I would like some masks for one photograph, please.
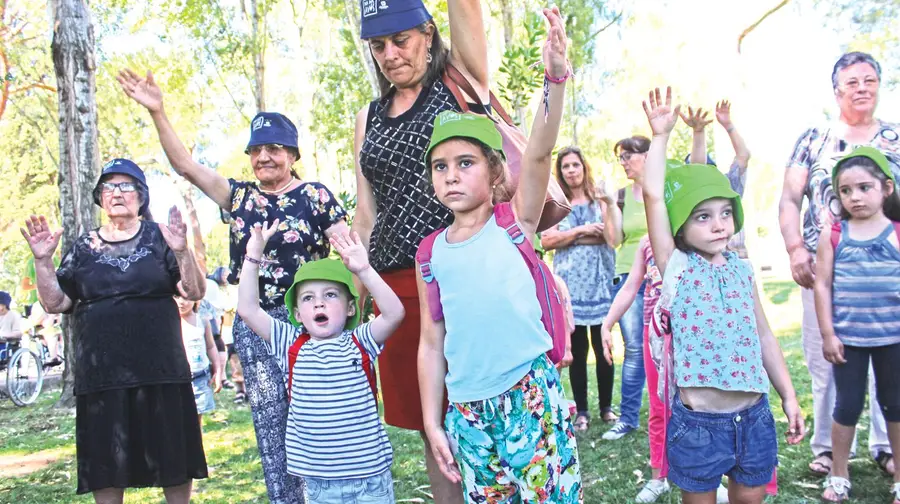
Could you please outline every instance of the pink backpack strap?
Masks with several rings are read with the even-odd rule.
[[[894,230],[895,230],[895,234],[897,237],[899,243],[900,241],[900,222],[893,222]]]
[[[440,302],[440,289],[437,280],[432,273],[431,262],[434,243],[437,237],[443,230],[443,228],[435,231],[424,238],[420,243],[415,256],[419,269],[421,275],[426,284],[426,293],[432,320],[437,321],[444,319]]]
[[[833,249],[836,249],[839,243],[842,231],[841,226],[841,221],[832,224],[831,231],[831,242]]]
[[[495,205],[493,211],[497,225],[504,229],[523,256],[530,269],[536,264],[537,257],[534,251],[532,243],[526,239],[524,234],[515,219],[515,216],[510,202],[506,202]]]

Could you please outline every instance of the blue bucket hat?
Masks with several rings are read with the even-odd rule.
[[[259,112],[251,122],[250,129],[250,139],[245,150],[245,154],[249,154],[250,147],[258,145],[275,144],[279,144],[286,147],[292,147],[298,150],[298,131],[296,127],[287,117],[282,114],[273,112]]]
[[[0,291],[0,305],[4,305],[8,308],[10,308],[11,304],[11,296],[8,292],[4,291]]]
[[[432,17],[423,4],[422,0],[361,0],[361,39],[366,39],[398,33],[418,26],[432,19]]]
[[[149,207],[149,190],[145,175],[140,167],[132,161],[124,158],[116,158],[109,161],[104,167],[93,191],[93,198],[96,205],[101,206],[101,194],[100,185],[105,178],[114,174],[123,174],[132,177],[145,191],[146,197],[140,209],[140,214],[144,215]]]

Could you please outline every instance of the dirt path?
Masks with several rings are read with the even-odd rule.
[[[28,455],[4,455],[0,456],[0,478],[15,477],[24,476],[44,468],[64,457],[64,455],[59,449],[52,449]]]

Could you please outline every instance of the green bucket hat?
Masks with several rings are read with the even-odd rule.
[[[868,146],[863,146],[855,149],[849,154],[838,161],[832,172],[832,183],[835,188],[837,185],[837,176],[840,170],[841,165],[851,159],[859,157],[864,157],[872,160],[889,179],[896,185],[896,180],[893,174],[890,163],[885,155],[881,151],[876,148]],[[836,188],[834,193],[837,193]]]
[[[689,164],[667,170],[664,191],[664,198],[673,235],[677,233],[687,220],[697,205],[706,200],[713,198],[725,198],[734,200],[733,210],[734,214],[735,233],[739,232],[742,228],[744,217],[741,198],[731,187],[727,177],[714,166],[697,164]]]
[[[502,153],[503,141],[493,122],[485,116],[472,113],[464,113],[452,111],[443,111],[435,117],[433,131],[430,143],[425,154],[425,159],[429,159],[431,151],[442,142],[454,138],[468,138],[476,140]]]
[[[296,288],[304,281],[327,281],[341,284],[347,287],[356,308],[355,315],[348,317],[345,329],[355,328],[359,324],[360,314],[358,303],[359,295],[353,282],[351,273],[340,260],[330,259],[321,259],[303,264],[296,273],[292,284],[285,294],[285,305],[288,310],[290,322],[299,327],[300,323],[295,317],[294,313],[296,305]]]

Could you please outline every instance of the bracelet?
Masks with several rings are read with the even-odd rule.
[[[545,67],[545,78],[549,81],[553,83],[558,84],[563,83],[567,81],[571,75],[571,68],[567,66],[565,74],[560,78],[555,78],[549,74],[549,70]]]
[[[245,255],[244,260],[251,263],[256,265],[259,266],[263,264],[263,261],[258,259],[253,258]]]
[[[728,128],[726,128],[726,132],[729,133],[733,132],[736,128],[736,127],[732,125]]]

